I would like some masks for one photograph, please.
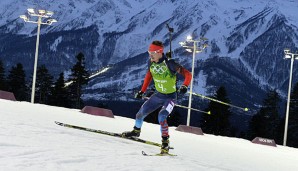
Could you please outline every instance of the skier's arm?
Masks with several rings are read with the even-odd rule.
[[[147,89],[152,79],[152,75],[150,71],[148,70],[145,77],[143,85],[141,89],[142,90],[140,91],[144,93]]]
[[[177,72],[183,76],[185,78],[183,84],[184,85],[188,87],[190,83],[192,75],[191,74],[188,70],[181,66],[180,66]]]
[[[169,62],[168,62],[170,70],[174,71],[174,73],[178,73],[182,75],[184,78],[184,80],[183,85],[187,87],[189,86],[192,76],[190,72],[179,64],[177,63],[173,60],[169,60]]]

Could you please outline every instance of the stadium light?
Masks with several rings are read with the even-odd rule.
[[[291,88],[292,84],[292,80],[293,64],[295,59],[298,59],[298,54],[291,53],[290,50],[291,49],[284,49],[284,54],[285,54],[284,58],[287,59],[291,59],[290,69],[289,84],[288,92],[287,103],[286,113],[285,122],[284,136],[283,145],[286,146],[287,140],[288,123],[289,115],[290,100]]]
[[[187,124],[187,126],[190,126],[190,120],[191,108],[193,88],[193,84],[194,70],[194,66],[196,53],[199,53],[203,51],[207,46],[207,39],[205,38],[201,38],[198,40],[193,40],[192,36],[187,36],[186,41],[183,42],[179,42],[180,45],[185,48],[187,52],[191,52],[193,53],[192,62],[192,77],[190,85],[189,103],[188,106]],[[192,46],[187,46],[190,44]]]
[[[20,18],[24,20],[25,22],[37,24],[38,27],[37,32],[36,46],[35,57],[34,67],[33,78],[32,88],[31,99],[31,103],[34,103],[35,93],[36,72],[37,70],[38,53],[39,41],[40,31],[40,27],[42,24],[45,25],[50,25],[55,22],[57,22],[57,20],[50,18],[54,13],[52,11],[40,10],[36,10],[32,8],[28,8],[30,9],[27,9],[28,13],[28,15],[20,15]],[[36,20],[30,20],[30,17],[36,17],[38,18],[36,22]],[[45,22],[41,21],[44,19],[42,18],[48,18]]]

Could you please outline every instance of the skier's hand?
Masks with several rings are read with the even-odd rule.
[[[171,52],[170,51],[166,53],[166,57],[169,59],[173,58],[172,57]]]
[[[136,93],[135,96],[136,99],[142,99],[144,92],[140,91]]]
[[[178,92],[179,94],[184,95],[187,91],[187,89],[188,87],[184,85],[183,85],[179,88]]]

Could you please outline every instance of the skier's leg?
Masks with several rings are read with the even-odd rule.
[[[171,113],[173,109],[175,104],[174,102],[170,100],[170,102],[168,99],[168,103],[165,104],[167,105],[164,105],[159,113],[158,117],[160,125],[161,132],[162,138],[161,153],[168,153],[169,151],[169,134],[168,129],[167,116]]]
[[[149,114],[155,110],[162,105],[162,100],[154,95],[152,95],[142,106],[136,115],[135,124],[135,125],[132,131],[123,132],[122,135],[122,136],[127,137],[139,137],[140,135],[141,129],[143,122],[144,118]]]
[[[154,95],[152,95],[142,106],[136,115],[135,124],[135,125],[132,131],[124,132],[123,131],[122,136],[127,137],[139,137],[140,135],[141,129],[143,122],[144,118],[149,114],[155,110],[162,105],[162,101],[160,101],[160,98],[159,98]]]
[[[154,95],[150,97],[142,106],[136,115],[135,123],[135,127],[140,128],[142,127],[143,122],[144,118],[161,106],[162,104],[159,98],[155,95]]]
[[[166,100],[169,101],[164,104],[166,105],[164,105],[159,113],[158,118],[160,125],[160,129],[162,137],[167,137],[169,136],[168,131],[167,117],[172,111],[175,105],[175,103],[171,100]]]

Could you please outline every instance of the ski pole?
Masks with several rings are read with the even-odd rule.
[[[190,108],[186,106],[175,104],[175,106],[186,109],[190,109],[195,111],[207,114],[209,114],[210,116],[211,112],[210,111],[206,112],[207,111],[203,111],[198,109]],[[147,100],[150,98],[148,97],[143,97],[143,99]]]
[[[189,92],[187,93],[192,94],[199,97],[207,99],[212,101],[217,102],[221,104],[222,104],[233,107],[246,111],[250,110],[248,108],[244,108],[237,106],[227,103],[220,101],[216,99],[211,98],[203,95],[192,92],[193,93]]]
[[[197,109],[191,108],[184,106],[176,104],[174,105],[181,108],[189,109],[203,113],[211,115],[210,114],[212,113],[210,111],[206,112],[206,111],[199,110]]]

